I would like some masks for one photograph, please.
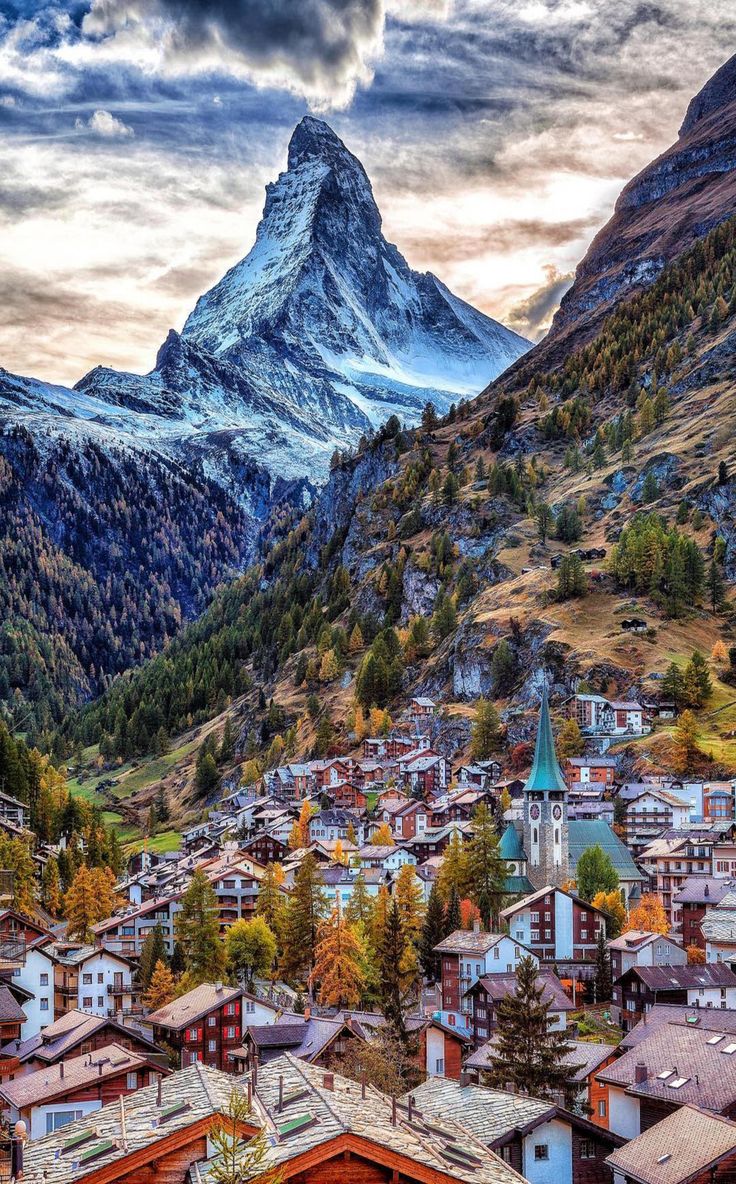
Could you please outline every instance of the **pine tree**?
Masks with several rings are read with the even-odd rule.
[[[509,868],[500,855],[498,836],[492,816],[486,804],[482,802],[477,808],[473,821],[473,836],[468,846],[467,857],[469,877],[470,898],[478,907],[485,930],[497,929],[499,912]]]
[[[496,709],[493,704],[484,699],[479,699],[476,708],[476,717],[472,730],[470,755],[472,760],[477,761],[487,760],[500,750],[502,733],[500,718]]]
[[[665,699],[671,699],[677,710],[684,700],[684,680],[681,670],[675,662],[671,662],[666,671],[661,682],[661,686],[662,694]]]
[[[403,1011],[402,975],[401,968],[404,961],[406,943],[401,924],[401,919],[397,902],[393,898],[388,907],[384,925],[377,944],[378,960],[381,977],[381,1010],[389,1025],[395,1030],[402,1042],[406,1041],[406,1030]]]
[[[283,932],[283,949],[281,971],[287,982],[304,982],[312,968],[318,927],[326,912],[326,900],[317,861],[313,853],[309,852],[303,858],[296,874],[292,893],[287,907]]]
[[[441,955],[434,953],[434,947],[440,943],[446,935],[445,928],[445,910],[436,884],[432,885],[419,941],[419,954],[420,962],[425,978],[432,982],[439,981],[441,973]]]
[[[445,912],[445,931],[444,936],[448,936],[461,928],[461,907],[459,894],[457,888],[453,885],[451,889]]]
[[[538,967],[532,957],[523,957],[517,965],[516,974],[517,990],[503,997],[497,1008],[497,1029],[491,1064],[488,1074],[489,1084],[501,1089],[510,1081],[518,1091],[525,1090],[533,1097],[551,1099],[557,1092],[564,1092],[569,1105],[576,1089],[569,1080],[571,1071],[567,1063],[573,1050],[565,1031],[551,1029],[549,1006],[544,1000],[544,985],[538,982]]]
[[[170,812],[163,784],[161,784],[155,798],[155,811],[158,823],[166,823],[170,818]]]
[[[139,961],[138,978],[141,985],[145,988],[149,987],[157,963],[162,962],[165,966],[168,962],[162,927],[158,922],[147,934],[144,940]]]
[[[352,891],[345,912],[346,921],[353,927],[358,925],[362,926],[364,932],[368,932],[371,925],[375,908],[375,902],[368,892],[363,873],[359,872],[353,882]]]
[[[321,1005],[333,1007],[355,1007],[360,1001],[365,985],[365,979],[361,964],[362,952],[360,944],[352,928],[336,907],[329,918],[320,925],[315,952],[313,969],[309,979],[310,985],[319,984],[318,1000]]]
[[[220,938],[218,901],[213,888],[202,869],[196,869],[189,885],[181,900],[181,908],[175,918],[175,932],[182,949],[188,978],[193,985],[221,980],[224,976],[226,958],[225,947]]]
[[[220,743],[218,758],[221,763],[228,763],[233,759],[235,748],[235,740],[231,718],[227,716],[225,722]]]
[[[596,953],[595,992],[595,1000],[597,1004],[610,1001],[612,997],[613,985],[611,962],[607,947],[605,930],[602,925],[598,933]]]
[[[150,982],[144,995],[144,1004],[151,1012],[155,1011],[171,1002],[176,992],[175,980],[171,971],[164,961],[158,960],[155,964],[151,975]]]
[[[286,897],[282,887],[284,879],[284,872],[280,864],[272,862],[267,865],[260,882],[256,906],[256,915],[263,918],[280,946],[285,918]]]

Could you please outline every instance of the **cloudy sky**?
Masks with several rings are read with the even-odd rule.
[[[607,216],[624,181],[674,140],[689,98],[736,48],[736,4],[728,0],[257,0],[0,0],[0,367],[54,381],[73,382],[96,363],[147,371],[169,327],[180,328],[195,299],[250,247],[263,203],[263,186],[283,168],[290,131],[306,110],[322,114],[363,162],[373,182],[387,233],[416,268],[434,270],[456,293],[535,339],[543,332],[576,263]]]

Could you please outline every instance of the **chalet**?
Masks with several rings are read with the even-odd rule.
[[[728,965],[715,963],[702,965],[635,966],[626,971],[614,984],[614,1005],[618,1009],[625,1031],[632,1028],[656,1002],[685,1003],[697,1008],[736,1008],[736,977]]]
[[[327,760],[311,762],[310,769],[314,779],[315,787],[318,792],[325,790],[329,792],[331,787],[349,780],[352,774],[354,762],[350,758],[335,757]]]
[[[416,750],[430,747],[428,736],[419,735],[412,737],[397,733],[392,733],[385,737],[372,737],[363,739],[363,754],[365,759],[381,761],[395,761],[400,757]]]
[[[430,748],[412,751],[397,758],[399,782],[415,797],[431,798],[444,791],[447,786],[447,762],[443,756]]]
[[[648,931],[631,930],[607,943],[611,962],[611,969],[614,982],[632,968],[638,966],[681,966],[687,964],[687,951],[673,938]],[[612,1017],[615,1023],[621,1025],[621,1013],[620,994],[615,988],[612,1009]]]
[[[359,810],[364,810],[367,803],[367,798],[358,778],[333,783],[322,793],[327,793],[335,806],[341,808]]]
[[[494,973],[483,975],[473,983],[465,993],[465,1000],[470,1002],[470,1025],[475,1047],[485,1043],[497,1028],[497,1011],[500,1004],[507,996],[517,994],[518,983],[516,973]],[[575,1005],[566,994],[558,977],[551,970],[541,970],[538,977],[538,985],[543,986],[543,999],[548,1008],[548,1026],[554,1030],[564,1030],[567,1026],[567,1015],[575,1009]]]
[[[633,701],[621,700],[611,702],[610,706],[614,714],[613,726],[611,730],[613,735],[630,734],[642,734],[650,730],[649,725],[644,723],[642,705]]]
[[[309,825],[310,840],[315,841],[322,839],[343,840],[348,839],[351,829],[355,831],[359,841],[363,831],[363,827],[358,815],[347,810],[334,808],[320,811],[311,818]]]
[[[419,1043],[417,1062],[422,1073],[429,1077],[444,1077],[458,1080],[461,1075],[463,1060],[472,1047],[470,1037],[464,1030],[445,1023],[434,1017],[409,1017],[406,1022],[408,1030]]]
[[[214,984],[204,983],[147,1016],[147,1022],[152,1028],[154,1041],[165,1044],[175,1052],[182,1068],[199,1061],[218,1069],[234,1071],[229,1053],[241,1044],[244,1020],[243,998],[245,993],[242,987],[229,987],[219,983]],[[255,1023],[257,1017],[266,1023],[273,1023],[277,1008],[259,999],[252,1014]]]
[[[3,1047],[12,1041],[20,1040],[22,1027],[26,1020],[26,1016],[20,1003],[7,985],[0,985],[0,1047]]]
[[[689,1104],[683,1106],[610,1154],[606,1161],[614,1173],[614,1179],[625,1184],[712,1184],[733,1179],[736,1174],[736,1122]]]
[[[695,1105],[704,1110],[733,1118],[736,1112],[736,1027],[733,1014],[727,1017],[721,1012],[702,1009],[699,1013],[691,1010],[681,1017],[656,1025],[652,1031],[643,1022],[640,1027],[641,1035],[635,1045],[598,1073],[598,1080],[608,1085],[610,1129],[628,1139],[632,1139],[684,1105]]]
[[[554,1181],[576,1184],[611,1184],[606,1159],[613,1149],[622,1145],[623,1139],[552,1102],[458,1081],[431,1078],[411,1092],[412,1109],[424,1118],[444,1123],[449,1119],[456,1121],[531,1184],[549,1184]]]
[[[263,865],[281,861],[288,852],[288,844],[280,837],[267,831],[258,831],[254,836],[241,844],[241,850]]]
[[[625,810],[625,839],[628,847],[636,854],[644,850],[649,843],[666,830],[685,830],[689,827],[691,813],[689,803],[676,794],[664,789],[652,787],[627,802]]]
[[[577,783],[603,785],[613,785],[615,771],[617,762],[615,758],[596,755],[591,756],[571,757],[566,760],[563,771],[567,784]]]
[[[647,872],[657,894],[661,899],[670,924],[676,928],[680,920],[680,907],[675,899],[688,878],[694,875],[713,876],[717,850],[722,851],[721,864],[729,869],[723,876],[730,875],[731,857],[735,827],[733,822],[723,821],[694,825],[685,831],[669,830],[664,832],[641,853],[640,862]]]
[[[510,935],[525,948],[532,951],[541,962],[592,963],[595,959],[598,934],[601,930],[605,933],[605,914],[580,898],[555,886],[548,885],[501,911],[501,916],[508,925]]]
[[[52,948],[54,957],[54,1013],[56,1019],[70,1010],[79,1010],[103,1017],[120,1013],[127,1016],[140,1009],[137,992],[133,986],[133,967],[127,958],[102,948],[78,943],[55,942]]]
[[[611,730],[614,724],[614,717],[612,709],[607,699],[600,695],[590,694],[578,694],[566,703],[568,717],[575,719],[582,731],[605,732]]]
[[[238,1045],[231,1053],[232,1072],[244,1072],[253,1068],[253,1064],[264,1065],[288,1052],[296,1058],[327,1068],[333,1066],[352,1042],[366,1040],[368,1034],[359,1021],[350,1017],[321,1017],[285,1013],[273,1023],[264,1025],[255,1023],[248,1024]]]
[[[460,1023],[469,1028],[473,1010],[472,1000],[467,993],[473,984],[485,975],[492,975],[499,972],[513,976],[517,963],[530,952],[509,935],[485,933],[473,930],[456,930],[434,948],[435,953],[441,955],[441,990],[442,1012],[448,1014],[449,1022],[454,1025]]]
[[[28,806],[24,803],[4,792],[0,792],[0,820],[11,824],[15,827],[22,831],[27,828],[28,810]]]
[[[694,875],[686,878],[678,892],[672,897],[673,907],[677,909],[681,920],[681,937],[683,946],[695,945],[705,950],[705,939],[702,932],[701,924],[708,911],[717,906],[724,897],[736,889],[736,880],[702,875]]]
[[[137,1030],[124,1026],[113,1019],[94,1016],[78,1011],[71,1011],[41,1031],[26,1039],[14,1039],[0,1049],[0,1081],[5,1082],[43,1068],[48,1068],[71,1056],[88,1055],[110,1044],[115,1044],[147,1056],[165,1065],[167,1059],[154,1044]]]
[[[382,886],[388,888],[391,881],[390,872],[381,867],[370,866],[360,868],[338,865],[333,865],[320,870],[324,896],[330,908],[338,902],[342,910],[349,905],[355,886],[356,880],[360,877],[369,896],[377,897]]]
[[[413,718],[417,721],[424,721],[432,718],[435,714],[437,709],[437,705],[432,699],[425,697],[413,697],[410,702],[410,712]]]
[[[424,833],[431,824],[432,810],[422,801],[410,800],[393,814],[392,830],[397,839],[412,839],[415,835]]]
[[[95,1052],[67,1059],[0,1085],[0,1099],[7,1109],[10,1122],[25,1121],[29,1139],[35,1139],[53,1132],[102,1108],[105,1104],[155,1082],[169,1071],[140,1051],[133,1051],[111,1043]]]
[[[575,1109],[588,1115],[595,1125],[608,1129],[608,1086],[596,1080],[597,1073],[615,1060],[618,1052],[617,1046],[567,1039],[570,1050],[565,1062],[569,1067],[568,1082],[572,1090],[576,1090]],[[495,1053],[496,1041],[494,1037],[478,1048],[465,1061],[464,1068],[474,1082],[483,1082],[483,1074],[492,1067]]]
[[[366,845],[359,850],[356,860],[360,868],[373,868],[385,871],[398,871],[403,865],[416,863],[416,858],[406,847],[377,845]]]
[[[719,782],[717,780],[703,783],[703,820],[733,820],[736,815],[735,800],[735,783],[731,781]]]
[[[268,1133],[264,1175],[277,1173],[280,1180],[316,1184],[338,1184],[343,1181],[389,1184],[400,1179],[403,1184],[519,1184],[520,1178],[507,1163],[451,1117],[424,1122],[415,1113],[411,1122],[404,1120],[406,1110],[375,1088],[363,1089],[352,1081],[286,1054],[259,1068],[256,1075],[237,1085],[252,1102],[253,1118],[240,1127],[244,1139],[264,1128]],[[214,1123],[228,1114],[233,1083],[232,1076],[198,1064],[104,1107],[92,1116],[26,1145],[23,1166],[25,1184],[78,1184],[141,1184],[153,1180],[169,1184],[208,1180],[208,1159],[215,1151],[206,1138]]]
[[[723,896],[718,903],[709,907],[701,923],[701,931],[705,945],[706,963],[731,962],[736,958],[736,891],[732,890]]]
[[[433,856],[442,855],[456,832],[465,840],[471,837],[472,823],[458,823],[452,822],[438,828],[428,828],[422,832],[417,832],[413,838],[407,841],[406,845],[420,864]]]

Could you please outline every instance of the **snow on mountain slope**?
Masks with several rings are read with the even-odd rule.
[[[383,238],[380,216],[365,169],[324,122],[307,116],[297,125],[289,144],[287,170],[269,187],[253,250],[197,302],[180,335],[171,330],[150,373],[143,376],[96,367],[71,390],[0,372],[0,423],[21,423],[33,435],[101,441],[146,453],[157,452],[169,463],[198,467],[252,512],[248,491],[238,492],[243,465],[265,469],[273,482],[318,482],[326,476],[332,451],[353,443],[394,414],[411,426],[430,398],[442,410],[461,397],[472,396],[530,347],[528,342],[454,296],[434,275],[413,272],[397,249]]]

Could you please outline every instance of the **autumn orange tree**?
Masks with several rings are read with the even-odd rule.
[[[361,964],[363,952],[356,934],[336,907],[330,917],[320,926],[315,952],[314,966],[309,979],[310,985],[319,984],[318,999],[322,1006],[353,1007],[359,1003],[365,986],[364,975]]]
[[[151,1011],[155,1011],[172,1001],[176,993],[176,984],[172,972],[162,960],[158,960],[154,969],[148,989],[144,996],[145,1006]]]
[[[638,905],[631,909],[625,931],[629,932],[635,930],[657,933],[664,935],[668,933],[670,928],[663,905],[659,897],[652,893],[643,894]]]
[[[703,965],[706,961],[706,956],[705,951],[695,944],[690,944],[686,949],[688,965]]]
[[[384,822],[374,833],[371,839],[372,844],[376,846],[395,846],[395,840],[388,823]]]
[[[620,891],[615,890],[610,892],[601,891],[595,894],[591,902],[593,908],[599,909],[607,915],[607,936],[612,939],[619,935],[626,921],[626,911]]]

